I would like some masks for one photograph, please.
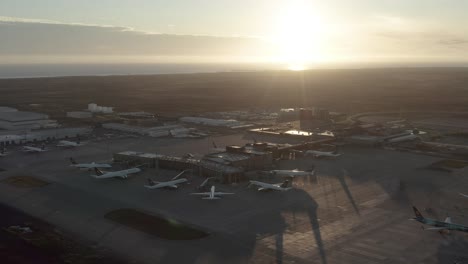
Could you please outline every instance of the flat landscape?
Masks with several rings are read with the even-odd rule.
[[[323,106],[336,111],[349,112],[383,111],[392,110],[426,110],[463,111],[468,110],[468,68],[395,68],[391,69],[316,70],[298,72],[281,71],[181,74],[126,76],[75,77],[16,79],[0,79],[0,104],[49,113],[53,116],[63,116],[66,111],[74,111],[86,108],[87,103],[94,102],[100,105],[113,106],[119,111],[133,111],[142,110],[170,116],[177,116],[212,111],[222,111],[254,108]],[[32,108],[30,104],[41,104]]]
[[[143,188],[148,176],[156,180],[169,180],[179,171],[147,169],[125,180],[114,179],[100,180],[90,177],[91,172],[77,170],[68,165],[66,158],[71,155],[80,161],[109,161],[111,152],[131,150],[172,154],[195,153],[211,141],[204,139],[158,139],[142,137],[136,140],[132,138],[109,139],[93,142],[77,149],[67,150],[52,149],[46,153],[30,154],[15,152],[0,161],[0,167],[6,170],[0,174],[0,201],[40,218],[93,247],[109,249],[121,259],[131,259],[133,263],[369,263],[463,263],[468,261],[467,247],[468,237],[462,233],[441,234],[421,229],[421,224],[407,220],[415,216],[410,206],[416,205],[425,216],[442,219],[449,215],[454,223],[467,224],[468,200],[457,193],[468,191],[468,181],[465,168],[451,172],[426,169],[441,158],[382,149],[347,146],[342,148],[343,155],[335,159],[316,159],[305,158],[282,161],[278,167],[286,169],[306,169],[315,163],[317,175],[293,179],[294,189],[288,192],[258,192],[243,183],[236,185],[216,185],[220,190],[236,193],[217,201],[208,201],[189,195],[205,179],[197,175],[190,175],[190,184],[181,186],[179,190],[150,190]],[[105,217],[110,211],[128,208],[169,219],[208,232],[209,236],[199,239],[184,241],[167,240],[110,220]],[[25,188],[13,185],[3,180],[19,174],[34,177],[50,183],[46,186]],[[216,142],[247,143],[243,134],[215,137]],[[282,182],[281,178],[261,178],[269,182]]]

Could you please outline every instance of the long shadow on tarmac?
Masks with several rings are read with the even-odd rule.
[[[295,232],[307,232],[311,230],[315,239],[308,245],[303,245],[308,249],[317,249],[321,260],[321,264],[327,264],[327,259],[317,214],[318,205],[314,199],[306,192],[300,189],[296,189],[288,192],[278,192],[258,193],[259,200],[265,199],[278,204],[274,209],[262,211],[261,205],[259,205],[259,214],[253,215],[240,221],[237,227],[242,230],[232,235],[223,235],[219,238],[226,240],[226,244],[221,246],[222,240],[212,240],[216,242],[211,242],[208,237],[204,242],[200,240],[199,247],[189,249],[182,252],[176,245],[168,246],[167,250],[158,263],[211,263],[217,260],[223,260],[223,263],[242,263],[251,262],[255,263],[260,262],[281,264],[285,262],[298,261],[294,253],[288,254],[284,251],[285,232],[289,225],[293,227],[300,228]],[[294,226],[294,223],[288,223],[283,216],[285,213],[295,215],[303,215],[307,221],[301,221],[299,226]],[[267,242],[272,239],[273,244],[266,246],[267,243],[260,243],[263,241]],[[188,243],[198,243],[196,240]],[[230,243],[236,247],[229,247]]]
[[[438,251],[437,255],[438,263],[442,264],[443,263],[468,263],[468,254],[466,250],[468,249],[468,239],[462,237],[467,233],[457,233],[453,232],[447,236],[445,240],[441,242]]]
[[[338,177],[337,177],[342,187],[346,194],[356,213],[356,214],[360,215],[360,211],[349,189],[345,179],[345,176],[347,176],[347,170],[343,169],[343,174],[338,174]]]
[[[308,193],[301,189],[294,190],[294,195],[301,198],[294,197],[301,202],[300,203],[296,203],[289,207],[289,209],[284,211],[289,211],[295,214],[302,212],[304,212],[307,214],[310,225],[313,232],[314,238],[322,263],[326,264],[327,262],[326,254],[322,237],[320,230],[320,225],[318,219],[317,213],[318,209],[318,204]]]

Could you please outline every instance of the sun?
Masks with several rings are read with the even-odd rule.
[[[316,15],[313,7],[305,1],[297,1],[282,9],[278,17],[273,36],[273,41],[277,48],[277,60],[286,64],[288,69],[297,71],[306,69],[308,64],[320,59],[321,54],[320,45],[322,34],[325,29],[320,17]]]

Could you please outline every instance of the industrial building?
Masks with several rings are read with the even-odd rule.
[[[81,119],[91,118],[93,117],[93,113],[92,112],[82,111],[75,111],[71,112],[67,112],[66,115],[67,117]]]
[[[199,117],[183,117],[179,119],[181,122],[190,123],[207,126],[216,126],[234,128],[239,127],[244,125],[243,123],[233,119],[214,119]]]
[[[6,111],[4,112],[0,112],[0,128],[8,130],[26,130],[44,128],[56,127],[58,123],[54,120],[50,120],[48,115],[39,113],[32,112],[16,111]]]
[[[0,106],[0,113],[7,112],[16,112],[19,111],[15,108]]]
[[[187,129],[182,126],[178,125],[170,125],[151,127],[147,127],[133,126],[124,124],[116,123],[107,123],[102,125],[104,128],[121,131],[126,132],[133,133],[155,137],[161,137],[179,134],[188,133]]]
[[[0,142],[5,145],[16,144],[21,144],[30,142],[43,141],[47,141],[52,140],[69,138],[76,137],[80,135],[90,134],[92,128],[82,127],[77,128],[65,128],[45,129],[29,131],[19,132],[4,131],[3,133],[0,133]]]
[[[329,112],[327,109],[319,108],[312,108],[310,109],[301,109],[299,113],[300,127],[301,130],[308,130],[318,128],[322,128],[330,126],[331,122],[330,121],[330,117]]]

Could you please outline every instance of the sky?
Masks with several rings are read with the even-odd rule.
[[[307,64],[313,65],[356,62],[367,63],[468,63],[468,1],[464,0],[337,0],[317,1],[307,0],[86,0],[1,0],[0,5],[0,63],[111,62],[281,62],[298,69]]]

